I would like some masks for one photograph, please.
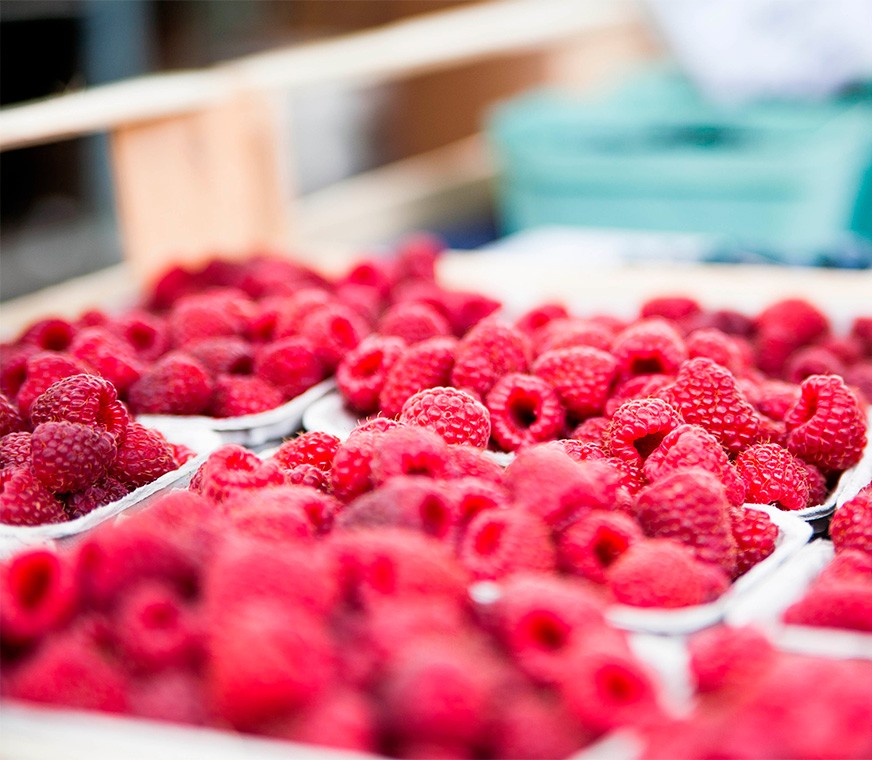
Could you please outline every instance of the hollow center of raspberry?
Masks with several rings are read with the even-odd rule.
[[[532,426],[537,420],[537,405],[535,399],[528,395],[523,393],[516,393],[511,397],[508,409],[512,422],[517,428],[526,429]]]
[[[665,433],[661,432],[655,432],[643,436],[635,440],[633,444],[637,452],[643,461],[647,459],[649,455],[659,447],[665,437]]]
[[[131,344],[138,350],[150,349],[154,345],[156,338],[156,332],[154,328],[145,324],[138,323],[130,326],[126,333],[126,337]]]
[[[658,356],[641,356],[633,358],[630,363],[629,370],[632,375],[663,374],[666,372],[662,358]]]
[[[174,627],[178,619],[178,610],[174,605],[169,602],[162,601],[153,603],[148,605],[143,612],[142,619],[145,626],[150,629],[165,629]]]
[[[528,622],[528,632],[530,639],[543,649],[550,651],[557,651],[565,646],[569,632],[569,626],[552,613],[548,612],[541,612],[532,616]]]
[[[596,678],[598,690],[605,700],[612,703],[633,703],[641,697],[642,689],[639,680],[634,674],[625,668],[615,664],[606,666],[600,669]]]
[[[14,581],[14,585],[17,600],[22,608],[31,611],[39,607],[46,597],[53,585],[54,573],[52,565],[43,559],[36,559],[19,568]]]
[[[604,528],[598,532],[594,546],[594,553],[598,563],[603,567],[608,567],[620,556],[628,549],[628,542],[626,537],[610,529]]]
[[[357,338],[355,331],[347,319],[334,319],[331,323],[330,330],[331,337],[339,344],[351,348],[355,345]]]
[[[500,546],[504,529],[504,525],[499,522],[489,522],[480,530],[475,540],[475,551],[480,555],[490,555],[496,552]]]
[[[361,359],[355,367],[357,375],[361,377],[370,377],[376,374],[381,369],[383,361],[383,353],[380,351],[374,351]]]
[[[421,505],[420,510],[421,519],[426,532],[436,537],[442,537],[447,533],[450,523],[448,510],[443,502],[437,496],[431,495],[425,499]]]
[[[66,325],[59,324],[49,327],[40,337],[40,343],[41,347],[47,350],[60,351],[64,351],[70,346],[73,337],[72,330]]]

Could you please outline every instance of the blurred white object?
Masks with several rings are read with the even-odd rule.
[[[867,0],[670,0],[646,0],[669,46],[684,69],[708,96],[716,100],[733,101],[765,97],[791,97],[822,98],[853,82],[872,77],[872,2]]]

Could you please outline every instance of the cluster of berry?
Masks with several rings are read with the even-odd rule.
[[[830,523],[830,533],[836,553],[835,558],[812,584],[804,596],[786,611],[784,617],[785,622],[803,625],[851,629],[872,633],[872,483],[855,497],[840,507]]]
[[[177,468],[193,456],[193,452],[181,445],[168,443],[161,434],[132,421],[124,404],[118,400],[115,387],[103,377],[84,373],[66,376],[51,384],[24,408],[20,408],[0,394],[0,523],[29,526],[62,522],[79,517],[111,502]]]

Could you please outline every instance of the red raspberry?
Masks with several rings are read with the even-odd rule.
[[[702,313],[702,307],[695,299],[682,295],[666,295],[650,298],[645,301],[640,308],[640,318],[660,317],[678,322],[692,318]]]
[[[761,380],[756,382],[750,382],[741,384],[742,389],[749,401],[762,413],[773,420],[783,421],[785,416],[789,410],[798,400],[800,396],[800,389],[796,384],[775,380]]]
[[[367,333],[374,327],[385,308],[384,300],[377,290],[369,286],[350,283],[339,283],[334,290],[335,298],[347,307],[357,316]]]
[[[453,445],[448,447],[446,470],[443,476],[449,479],[454,479],[468,477],[473,477],[496,483],[502,483],[504,468],[496,460],[483,450],[475,447],[463,445]]]
[[[270,599],[249,599],[234,606],[234,614],[223,617],[222,626],[213,626],[208,646],[207,690],[210,701],[219,716],[238,729],[253,729],[260,723],[312,701],[333,679],[334,657],[333,645],[323,622],[305,609],[288,607]]]
[[[111,333],[104,327],[83,328],[76,336],[70,347],[70,353],[91,367],[96,373],[110,382],[122,395],[142,374],[145,365],[136,356],[131,346],[123,339]]]
[[[324,288],[318,287],[300,289],[284,300],[279,307],[275,322],[275,326],[272,337],[278,339],[298,335],[303,319],[318,309],[333,303],[333,298]]]
[[[400,338],[410,345],[433,337],[451,335],[451,329],[449,323],[438,311],[428,304],[415,302],[403,301],[392,306],[382,317],[378,326],[378,332],[385,336],[395,336]]]
[[[587,585],[577,580],[542,574],[519,572],[507,578],[501,586],[501,595],[487,612],[487,617],[496,634],[523,671],[534,680],[541,683],[559,683],[564,676],[567,652],[585,641],[591,632],[598,632],[607,626],[603,615],[604,602]]]
[[[461,562],[476,579],[492,579],[503,578],[518,571],[552,571],[555,566],[555,551],[548,526],[539,516],[519,509],[485,510],[472,519],[467,528],[460,544],[458,554]]]
[[[131,490],[115,478],[107,476],[97,481],[92,485],[79,492],[67,495],[65,499],[65,510],[71,520],[82,516],[100,507],[114,502],[124,497]]]
[[[368,332],[367,327],[354,311],[341,303],[332,303],[314,310],[303,318],[299,327],[299,336],[309,340],[315,347],[315,355],[325,369],[326,374],[332,373],[345,355],[356,347]]]
[[[569,313],[567,308],[563,303],[557,302],[548,302],[535,306],[524,313],[515,321],[515,327],[525,333],[532,336],[544,327],[554,321],[569,318]]]
[[[59,380],[74,375],[93,372],[88,365],[71,355],[52,352],[41,352],[28,357],[26,365],[26,375],[15,399],[21,413],[25,419],[30,415],[32,405],[38,397]]]
[[[126,712],[126,681],[117,668],[109,663],[92,643],[80,634],[74,632],[54,637],[23,663],[11,680],[8,696],[32,702],[58,705],[67,708],[93,710],[116,713]]]
[[[599,445],[603,445],[607,431],[611,423],[610,418],[602,416],[598,416],[588,418],[582,422],[572,431],[571,438],[583,442],[587,442]]]
[[[286,481],[290,484],[295,485],[305,485],[326,493],[330,492],[329,477],[329,473],[311,464],[299,464],[288,470],[285,470]]]
[[[396,264],[392,259],[376,258],[372,257],[356,262],[340,281],[339,286],[354,285],[360,287],[365,287],[375,290],[381,298],[388,298],[395,283],[395,279],[398,273]]]
[[[0,609],[0,620],[3,642],[22,644],[37,639],[62,626],[72,617],[78,603],[76,581],[71,563],[48,549],[37,548],[23,551],[0,566],[0,587],[2,591],[3,603]]]
[[[761,632],[750,627],[736,628],[717,626],[694,635],[689,641],[690,667],[698,692],[707,693],[719,691],[723,689],[740,690],[748,688],[776,661],[778,654],[772,644]]]
[[[698,559],[721,567],[730,576],[736,568],[736,544],[732,534],[729,513],[729,505],[722,485],[714,475],[703,470],[691,468],[677,471],[646,487],[637,494],[635,506],[636,517],[647,535],[677,540],[692,550]]]
[[[841,505],[837,510],[830,524],[829,532],[837,552],[841,552],[853,549],[858,549],[872,555],[872,492],[867,490]]]
[[[784,622],[814,627],[841,628],[872,633],[872,586],[867,582],[849,581],[817,583],[812,586],[804,597],[787,609],[783,616]]]
[[[670,539],[650,539],[636,543],[617,559],[608,571],[607,578],[610,591],[615,600],[622,604],[640,607],[660,607],[673,608],[691,606],[710,601],[718,595],[712,593],[711,580],[709,573],[712,567],[697,561],[690,549]],[[723,589],[728,585],[728,579],[722,574]]]
[[[139,673],[149,673],[167,669],[182,668],[194,664],[200,652],[200,643],[194,616],[177,592],[157,581],[143,581],[130,590],[121,601],[113,617],[114,628],[118,645],[124,662],[129,670]]]
[[[714,435],[731,454],[736,454],[756,440],[760,425],[757,413],[738,388],[735,377],[726,369],[707,358],[700,357],[688,360],[680,368],[675,383],[665,391],[665,396],[688,423],[701,425]]]
[[[76,333],[76,329],[71,323],[64,319],[53,317],[38,321],[29,327],[21,336],[19,342],[33,345],[42,350],[62,352],[68,349]]]
[[[18,409],[4,394],[0,393],[0,439],[10,434],[25,430],[26,428]]]
[[[173,347],[180,348],[210,338],[239,335],[243,334],[247,323],[239,308],[229,307],[230,303],[225,296],[218,294],[198,294],[183,298],[175,304],[168,318],[168,327]]]
[[[120,443],[125,437],[129,421],[129,415],[123,404],[118,401],[116,389],[108,380],[94,375],[80,374],[59,380],[36,400],[31,410],[31,418],[34,425],[46,422],[66,421],[104,428],[108,432]]]
[[[282,492],[291,486],[258,489],[257,501],[251,500],[246,491],[231,497],[223,504],[230,514],[231,527],[234,531],[244,536],[260,540],[284,543],[304,542],[311,541],[315,534],[315,528],[296,496]],[[240,503],[231,507],[226,506],[231,501]]]
[[[369,335],[355,349],[345,355],[338,365],[336,372],[337,387],[352,410],[360,414],[368,414],[379,409],[379,398],[387,376],[393,366],[407,348],[402,338],[377,335]]]
[[[741,576],[752,567],[774,552],[778,535],[778,528],[772,521],[768,514],[762,510],[740,507],[732,507],[729,513],[732,534],[737,546],[737,564],[734,577]]]
[[[643,468],[643,473],[649,482],[653,483],[678,470],[690,467],[700,468],[717,476],[723,485],[729,502],[737,507],[745,501],[745,483],[716,438],[699,425],[680,425],[665,437],[658,448],[653,451],[645,461]]]
[[[403,403],[399,421],[409,425],[431,430],[437,433],[449,444],[464,444],[485,448],[490,437],[491,427],[490,415],[486,407],[467,392],[449,387],[437,387],[417,392]]]
[[[124,441],[118,448],[116,457],[109,469],[109,475],[128,487],[134,489],[152,482],[164,474],[178,468],[171,447],[159,432],[145,427],[137,423],[130,423]]]
[[[419,232],[408,236],[399,245],[396,250],[397,262],[397,274],[398,278],[428,281],[433,281],[435,277],[435,268],[439,257],[447,249],[444,241],[433,233]]]
[[[745,354],[737,343],[737,339],[715,328],[701,328],[690,333],[686,338],[686,342],[689,358],[704,357],[711,359],[717,363],[735,374],[744,373],[748,368],[748,364]]]
[[[656,451],[668,434],[677,428],[682,424],[681,416],[672,405],[658,398],[643,398],[626,402],[615,412],[605,436],[606,452],[634,468],[641,469],[648,457]]]
[[[101,478],[115,458],[117,449],[114,438],[107,431],[76,423],[63,421],[42,423],[36,426],[31,438],[31,465],[35,475],[52,493],[68,493],[83,490]]]
[[[442,290],[439,297],[455,336],[464,336],[481,321],[490,316],[501,307],[501,303],[477,291],[448,291]],[[440,304],[432,304],[438,309]]]
[[[231,336],[212,337],[186,345],[184,352],[202,364],[213,377],[224,374],[241,375],[248,375],[253,371],[254,361],[254,350],[251,344],[242,338]]]
[[[154,361],[169,350],[171,346],[168,327],[164,319],[154,314],[141,310],[135,310],[121,316],[109,325],[110,329],[125,340],[134,350],[138,358],[147,361]]]
[[[652,318],[638,321],[628,327],[616,336],[612,349],[613,354],[617,361],[620,375],[625,378],[645,374],[675,374],[680,366],[688,357],[687,348],[682,337],[669,322],[659,318]]]
[[[340,501],[346,503],[372,488],[372,461],[381,436],[373,432],[355,432],[338,447],[330,472],[330,482],[333,493]]]
[[[536,356],[540,356],[549,351],[585,346],[595,348],[610,353],[614,339],[614,332],[607,327],[594,321],[575,318],[555,319],[534,335]]]
[[[785,417],[788,433],[787,448],[795,455],[816,466],[825,472],[850,468],[860,460],[866,441],[866,417],[856,397],[839,376],[814,375],[801,382],[801,398],[788,412]]]
[[[447,471],[448,447],[443,438],[433,431],[415,426],[404,426],[384,432],[378,439],[372,461],[372,479],[375,484],[383,483],[393,477],[400,475],[419,475],[442,479]]]
[[[608,397],[617,373],[618,363],[612,355],[596,348],[584,346],[551,351],[541,354],[532,365],[533,374],[543,379],[553,387],[568,410],[580,418],[596,415],[601,413]]]
[[[545,444],[522,450],[506,470],[504,481],[513,494],[514,502],[523,509],[538,515],[554,530],[563,529],[593,509],[612,509],[616,503],[620,482],[620,474],[606,462],[598,461],[574,462],[559,445]]]
[[[389,417],[395,417],[399,415],[406,400],[417,392],[429,388],[448,385],[450,381],[457,341],[449,337],[438,337],[429,339],[408,348],[392,365],[388,371],[379,397],[379,401],[382,412]]]
[[[0,523],[11,525],[37,525],[64,522],[68,519],[62,504],[37,478],[29,469],[22,467],[13,467],[4,470],[0,476]]]
[[[130,388],[128,398],[131,409],[138,414],[195,415],[205,413],[211,404],[213,389],[213,382],[206,368],[193,358],[180,353],[172,353],[166,355],[144,372],[140,378]]]
[[[25,466],[29,464],[31,455],[31,433],[27,432],[15,432],[4,435],[0,440],[0,470],[8,467],[21,466]]]
[[[0,343],[0,391],[10,399],[14,398],[18,393],[27,375],[26,367],[28,358],[39,352],[36,347],[24,344],[12,345],[5,343]]]
[[[872,405],[872,361],[867,361],[863,362],[859,362],[846,370],[844,375],[846,383],[859,392],[861,399],[868,405]]]
[[[858,341],[862,347],[866,357],[872,358],[872,316],[859,316],[854,318],[851,328],[850,336]]]
[[[622,382],[613,388],[611,395],[605,404],[603,412],[606,417],[611,418],[623,404],[628,401],[653,397],[662,397],[664,392],[674,381],[674,377],[661,374],[646,374],[632,377]]]
[[[301,336],[295,336],[278,340],[260,349],[255,356],[255,374],[280,389],[286,399],[293,399],[325,378],[325,368],[317,354],[316,348],[309,339]]]
[[[254,533],[262,525],[266,528],[274,517],[288,528],[305,538],[314,534],[323,534],[331,529],[335,514],[341,509],[341,505],[333,498],[309,485],[291,483],[286,486],[270,486],[265,489],[241,490],[232,495],[222,505],[223,509],[230,513],[238,512],[252,515],[252,519],[249,523],[242,519],[236,521],[237,525],[252,529],[247,533]],[[303,518],[307,524],[302,526],[297,525],[296,516]],[[282,522],[280,513],[291,516],[286,523]],[[297,465],[303,467],[312,465]]]
[[[471,329],[461,340],[457,347],[454,366],[451,375],[451,384],[463,389],[473,391],[484,398],[498,379],[509,373],[526,371],[530,353],[529,343],[525,335],[511,326],[494,319],[489,319],[481,322]]]
[[[510,451],[542,441],[554,439],[563,428],[565,415],[559,396],[547,382],[537,376],[513,373],[499,379],[487,396],[487,407],[490,414],[493,439],[504,451]]]
[[[607,569],[632,545],[643,538],[642,530],[633,518],[623,513],[594,510],[571,525],[558,538],[558,559],[561,566],[565,571],[600,584],[605,583]]]
[[[581,462],[589,460],[604,460],[608,459],[601,445],[589,441],[570,439],[561,439],[555,442],[562,447],[565,453],[576,462]]]
[[[219,375],[215,381],[210,405],[207,411],[214,417],[219,418],[239,417],[271,410],[281,405],[284,400],[283,392],[258,376]]]
[[[805,468],[790,452],[776,444],[756,444],[741,452],[736,459],[736,467],[746,487],[746,500],[751,503],[770,504],[785,510],[797,510],[805,508],[809,502],[808,476]]]
[[[293,438],[286,440],[274,454],[273,459],[286,469],[291,469],[300,464],[312,464],[325,471],[329,470],[341,442],[339,438],[328,433],[317,431],[312,431],[299,434]]]
[[[464,526],[480,512],[491,509],[502,509],[509,506],[509,496],[507,491],[500,483],[474,476],[465,476],[452,481],[451,486],[452,496],[456,502],[455,507],[459,522]]]
[[[758,314],[755,320],[755,327],[760,332],[779,332],[791,335],[796,346],[807,344],[827,334],[829,330],[829,322],[826,316],[816,307],[807,301],[796,298],[789,298],[773,303]]]
[[[236,444],[227,444],[213,452],[201,468],[200,492],[215,503],[220,503],[239,490],[259,489],[270,486],[284,485],[285,481],[283,473],[278,463],[271,461],[263,461],[253,453]]]
[[[806,471],[809,489],[809,506],[822,504],[826,499],[829,493],[829,488],[826,478],[818,468],[799,458],[799,463],[803,465]]]
[[[862,549],[856,548],[843,548],[836,551],[834,558],[823,570],[815,582],[820,584],[832,582],[872,580],[872,554]]]
[[[787,380],[794,383],[800,383],[807,377],[813,375],[828,375],[835,374],[843,376],[846,368],[842,361],[831,351],[821,346],[814,345],[801,348],[795,351],[786,362],[784,369],[784,375]]]

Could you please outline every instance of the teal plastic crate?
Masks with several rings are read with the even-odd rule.
[[[499,169],[498,202],[503,232],[512,232],[544,224],[702,233],[785,250],[807,250],[830,243],[849,232],[872,239],[872,100],[862,95],[822,104],[773,103],[738,109],[721,108],[703,101],[686,81],[672,74],[651,73],[604,97],[584,100],[549,92],[531,94],[500,107],[492,116],[487,128]]]

